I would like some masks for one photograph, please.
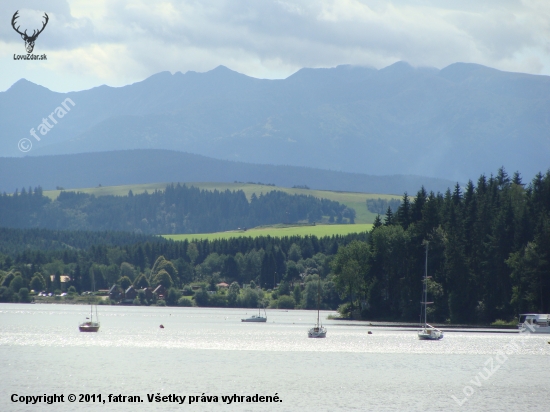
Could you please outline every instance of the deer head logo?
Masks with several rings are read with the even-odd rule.
[[[12,18],[12,26],[17,33],[21,35],[22,38],[25,42],[25,46],[28,54],[33,52],[35,42],[40,33],[44,30],[49,20],[48,14],[44,13],[45,20],[41,29],[37,31],[38,30],[33,30],[33,34],[30,36],[27,35],[27,29],[23,32],[19,31],[19,25],[16,29],[16,20],[19,16],[18,15],[18,11],[16,11]]]

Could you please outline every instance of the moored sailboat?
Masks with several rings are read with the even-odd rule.
[[[98,320],[97,309],[97,305],[91,304],[90,313],[90,317],[86,317],[86,321],[82,322],[79,326],[80,333],[81,332],[98,332],[100,325],[99,321]],[[94,312],[94,307],[95,309],[95,321],[94,318],[93,314]]]
[[[242,318],[241,321],[244,322],[266,322],[267,320],[267,315],[264,307],[264,316],[261,316],[260,308],[258,308],[258,316],[254,315],[248,318]]]
[[[320,278],[319,280],[318,286],[317,309],[317,321],[316,325],[308,330],[308,337],[311,338],[324,338],[326,337],[327,329],[320,324],[320,313],[319,315],[320,307],[319,309],[320,301]]]
[[[438,340],[443,338],[444,336],[442,331],[432,326],[427,323],[427,305],[434,302],[427,302],[427,281],[430,277],[429,278],[427,274],[428,256],[428,248],[429,242],[426,243],[425,272],[423,282],[423,297],[421,319],[423,314],[424,322],[422,328],[418,333],[418,338],[421,340]]]
[[[97,306],[92,299],[90,306],[90,316],[85,318],[87,319],[79,325],[79,332],[98,332],[100,325],[97,312]],[[94,279],[92,273],[92,290],[95,291],[95,284]],[[95,310],[95,321],[94,318],[94,308]],[[92,298],[95,299],[95,296]]]

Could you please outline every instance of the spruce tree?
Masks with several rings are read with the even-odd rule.
[[[402,199],[401,203],[397,210],[397,223],[402,226],[405,230],[408,229],[411,219],[411,206],[407,192],[405,192]]]
[[[392,210],[390,206],[389,205],[386,211],[384,223],[384,226],[390,226],[394,224],[394,219]]]

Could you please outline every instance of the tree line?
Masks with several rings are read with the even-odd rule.
[[[335,259],[333,270],[341,290],[345,290],[349,301],[347,310],[361,310],[366,318],[411,320],[418,319],[424,269],[426,242],[429,249],[428,274],[432,277],[428,282],[429,299],[435,303],[429,308],[428,316],[433,322],[472,323],[489,323],[498,319],[511,320],[522,312],[550,313],[550,172],[539,174],[526,186],[517,172],[511,179],[502,167],[495,176],[480,176],[476,185],[470,180],[463,190],[458,184],[444,193],[428,193],[422,187],[412,201],[405,192],[396,213],[389,207],[383,219],[378,215],[368,242],[355,243],[340,250]]]
[[[79,192],[62,191],[56,199],[52,200],[44,195],[41,188],[17,191],[11,195],[4,193],[0,198],[0,226],[15,228],[42,228],[62,230],[132,231],[145,234],[204,233],[230,230],[282,223],[333,221],[340,223],[354,223],[355,211],[338,202],[304,195],[291,195],[281,191],[271,191],[265,194],[255,195],[248,201],[243,191],[209,191],[178,184],[167,186],[164,191],[158,190],[135,195],[130,190],[127,196],[96,196]]]
[[[267,237],[244,237],[207,241],[173,241],[155,237],[143,240],[130,233],[105,232],[102,236],[106,243],[97,243],[97,238],[90,237],[86,245],[86,233],[94,234],[98,232],[61,232],[42,229],[3,229],[12,233],[10,239],[16,243],[31,239],[26,248],[16,245],[2,248],[0,254],[0,301],[21,301],[20,289],[53,292],[67,291],[70,287],[76,293],[93,290],[108,289],[115,285],[125,290],[130,284],[140,288],[157,286],[161,283],[174,290],[172,295],[189,291],[191,285],[206,285],[213,290],[218,282],[236,283],[248,297],[260,292],[246,292],[244,286],[253,283],[265,291],[286,284],[293,288],[294,307],[302,307],[301,296],[294,292],[295,286],[303,283],[312,276],[321,276],[326,293],[325,304],[334,309],[342,302],[330,278],[330,260],[340,246],[355,240],[367,240],[368,233],[318,238],[314,236],[277,238]],[[237,301],[231,301],[199,294],[197,303],[204,306],[235,305]],[[41,249],[42,239],[56,239],[58,248]],[[303,307],[308,307],[312,302],[310,298]],[[257,302],[248,298],[241,302]],[[61,282],[66,275],[68,282]],[[172,299],[167,302],[178,302]]]

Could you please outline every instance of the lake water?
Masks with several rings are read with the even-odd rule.
[[[307,339],[307,330],[315,321],[317,312],[267,310],[268,322],[264,324],[243,323],[239,320],[254,313],[251,309],[223,309],[98,306],[101,328],[98,333],[80,333],[77,328],[89,309],[85,306],[0,304],[0,411],[182,411],[455,411],[550,411],[550,335],[521,335],[514,333],[447,332],[441,341],[419,341],[414,331],[368,327],[364,323],[327,320],[328,312],[322,312],[323,323],[328,330],[327,339]],[[64,395],[65,403],[28,405],[10,401],[13,396]],[[244,402],[228,404],[222,401],[222,395],[277,396],[283,401],[276,403]],[[184,404],[148,402],[147,394],[187,396]],[[68,394],[101,394],[106,403],[67,402]],[[108,403],[108,394],[140,396],[143,403]],[[202,394],[218,397],[218,402],[199,402]],[[196,396],[197,402],[189,403],[189,396]]]

